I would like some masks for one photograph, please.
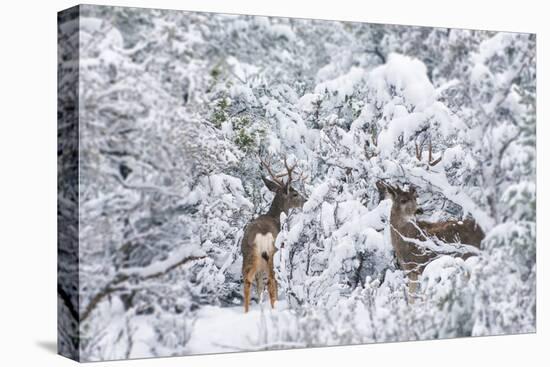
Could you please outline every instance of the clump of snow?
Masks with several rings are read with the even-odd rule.
[[[289,41],[291,41],[295,40],[295,34],[291,27],[289,25],[283,24],[271,24],[267,29],[270,34],[275,38],[284,38]]]
[[[346,96],[348,96],[352,94],[355,86],[363,81],[366,75],[366,73],[364,69],[356,67],[352,67],[347,73],[334,79],[322,82],[318,84],[315,88],[315,93],[320,94],[327,93],[336,95],[336,102],[342,102]]]
[[[310,112],[312,111],[314,107],[314,103],[318,101],[322,98],[320,94],[316,93],[307,93],[302,96],[296,105],[300,109],[305,112]]]
[[[401,97],[404,104],[415,106],[415,109],[422,111],[432,106],[436,101],[436,91],[434,87],[428,79],[426,66],[420,61],[411,57],[393,53],[388,56],[387,63],[377,67],[370,72],[366,81],[376,92],[378,100],[387,101],[391,100],[393,97],[390,92],[390,87],[395,88],[397,95]]]
[[[427,71],[425,65],[420,61],[403,55],[391,54],[386,64],[378,66],[369,73],[366,82],[368,84],[371,95],[383,105],[383,113],[387,122],[385,128],[380,134],[378,140],[378,146],[383,155],[390,155],[398,141],[402,136],[406,142],[421,129],[432,124],[437,124],[440,133],[446,136],[462,126],[444,105],[436,100],[437,93],[435,88],[427,77]],[[364,121],[370,119],[372,112],[367,110],[367,115],[359,115]]]
[[[234,56],[229,56],[226,60],[227,64],[229,65],[232,70],[234,74],[240,81],[245,82],[258,73],[260,69],[256,66],[240,61]]]
[[[325,197],[329,192],[330,188],[330,184],[327,182],[318,185],[313,192],[310,195],[307,201],[303,207],[304,212],[308,212],[313,210],[323,203]]]
[[[104,23],[102,19],[98,18],[90,17],[81,16],[83,17],[79,17],[79,26],[81,31],[85,31],[91,33],[99,31]]]

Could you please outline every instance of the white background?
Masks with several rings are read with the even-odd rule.
[[[56,328],[56,11],[78,4],[73,1],[56,0],[31,3],[27,1],[4,1],[0,13],[0,335],[0,366],[65,366],[76,364],[55,354]],[[546,248],[549,235],[544,233],[548,220],[548,194],[543,191],[548,184],[549,146],[548,126],[545,122],[544,110],[549,104],[546,86],[550,83],[545,69],[550,61],[548,43],[550,38],[548,12],[544,11],[545,0],[487,1],[478,0],[430,1],[413,0],[355,1],[342,0],[324,1],[272,0],[268,2],[255,0],[184,0],[176,1],[103,1],[102,4],[238,13],[437,26],[532,32],[537,33],[538,97],[538,173],[537,177],[538,221],[537,245],[538,253],[538,311],[537,334],[343,347],[141,360],[128,362],[97,363],[93,366],[241,366],[312,365],[325,366],[362,365],[391,366],[396,365],[449,366],[520,366],[547,365],[550,361],[550,329],[548,313],[548,252]]]

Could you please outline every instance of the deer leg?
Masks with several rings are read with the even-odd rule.
[[[244,308],[245,313],[247,313],[249,309],[250,303],[250,292],[251,288],[256,272],[255,268],[253,267],[251,268],[247,268],[247,269],[243,271],[244,289]]]
[[[274,309],[276,298],[277,300],[277,283],[275,278],[275,274],[273,270],[273,264],[271,260],[270,264],[270,268],[268,276],[268,288],[271,306],[273,310]]]
[[[245,279],[244,282],[244,311],[246,314],[249,310],[250,298],[250,290],[252,283],[247,279]]]
[[[264,276],[263,272],[259,272],[261,271],[257,272],[255,277],[256,279],[256,290],[257,300],[258,304],[261,303],[261,298],[264,288]]]
[[[409,299],[409,303],[413,304],[415,300],[416,294],[418,291],[419,286],[418,281],[418,273],[414,271],[410,271],[408,275],[409,281],[408,280]]]

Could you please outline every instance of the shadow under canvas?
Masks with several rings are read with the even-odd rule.
[[[42,340],[40,341],[36,341],[36,345],[40,347],[48,352],[55,354],[57,354],[57,343],[58,342],[49,340],[47,341]]]

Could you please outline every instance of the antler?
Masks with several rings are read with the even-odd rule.
[[[259,161],[260,159],[261,166],[263,166],[269,175],[272,181],[282,188],[286,187],[284,182],[281,178],[285,176],[283,173],[283,175],[274,173],[272,169],[269,154],[267,157],[267,161],[263,159],[262,158],[262,157],[258,155]]]
[[[268,156],[267,160],[263,159],[258,155],[259,161],[260,159],[261,166],[265,168],[271,179],[273,181],[279,186],[283,189],[288,189],[293,181],[295,181],[293,175],[295,170],[297,166],[297,161],[293,165],[289,165],[286,155],[283,159],[283,162],[286,172],[280,173],[275,173],[272,167],[269,156]],[[302,171],[297,179],[298,180],[304,180],[307,176],[306,177]],[[286,180],[286,184],[283,179],[284,177],[288,177],[287,182]]]
[[[287,158],[285,155],[284,160],[284,164],[285,168],[287,171],[288,181],[287,179],[286,187],[290,187],[290,186],[292,182],[292,174],[297,165],[297,163],[296,161],[292,167],[289,167],[287,160]]]

